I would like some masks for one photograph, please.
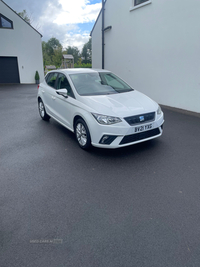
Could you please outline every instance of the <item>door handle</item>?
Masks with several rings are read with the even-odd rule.
[[[42,94],[43,93],[46,91],[42,90]]]
[[[52,96],[52,99],[55,100],[56,98]]]

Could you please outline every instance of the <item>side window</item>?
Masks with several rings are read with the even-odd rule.
[[[49,73],[47,77],[46,76],[46,81],[48,85],[54,88],[56,88],[56,80],[58,73]]]
[[[72,90],[68,80],[65,75],[60,73],[58,77],[57,88],[55,89],[67,89],[68,93],[68,96],[70,96],[74,98],[75,98]]]
[[[0,13],[0,28],[11,29],[13,29],[13,22],[9,19]]]

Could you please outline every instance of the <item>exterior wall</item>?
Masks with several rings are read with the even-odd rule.
[[[107,0],[105,7],[105,27],[112,26],[110,31],[105,32],[105,68],[114,72],[124,79],[136,89],[144,93],[152,98],[159,103],[166,105],[196,112],[200,112],[200,26],[199,21],[200,5],[200,1],[196,0],[178,0],[174,1],[158,0],[152,0],[152,3],[131,11],[130,8],[132,1],[128,0],[124,1],[118,0]],[[98,35],[98,43],[101,39],[100,18],[92,32],[93,52],[93,67],[101,65],[99,59],[100,55],[99,50],[99,46],[96,46]]]
[[[16,56],[18,59],[19,74],[20,78],[20,83],[35,83],[35,73],[37,69],[40,76],[41,81],[44,77],[43,63],[42,48],[41,39],[41,35],[37,32],[25,22],[16,14],[8,7],[2,2],[0,0],[0,13],[7,17],[9,19],[13,21],[13,29],[6,29],[0,28],[0,56]]]
[[[96,20],[95,30],[92,34],[92,67],[95,68],[102,68],[102,30],[101,32],[102,24],[102,19],[101,12],[97,21]]]

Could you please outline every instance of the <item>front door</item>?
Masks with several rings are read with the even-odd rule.
[[[73,130],[73,114],[75,105],[77,100],[75,99],[74,94],[68,80],[64,74],[60,73],[58,76],[57,82],[56,89],[67,89],[68,94],[68,98],[66,98],[61,95],[58,95],[55,91],[54,110],[56,118],[59,118],[59,121],[64,124],[67,128],[69,128]]]

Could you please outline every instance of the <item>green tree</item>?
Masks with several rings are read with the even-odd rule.
[[[48,48],[47,44],[44,40],[42,43],[43,58],[43,62],[44,66],[49,65],[53,64],[52,63],[52,60],[48,50]]]
[[[57,47],[59,48],[54,49],[54,53],[52,57],[53,66],[54,65],[57,67],[55,68],[59,68],[61,66],[62,62],[62,57],[63,53],[62,51],[62,47]]]
[[[53,37],[49,39],[47,43],[49,47],[51,47],[53,50],[58,48],[62,48],[62,46],[58,39],[57,39],[54,37]]]
[[[48,40],[46,44],[45,49],[49,57],[52,59],[52,57],[54,54],[54,50],[59,49],[57,48],[62,48],[62,46],[59,41],[59,40],[54,37],[52,37],[52,38]]]
[[[92,58],[92,54],[91,41],[91,37],[88,42],[84,44],[81,55],[82,55],[82,63],[86,63],[84,64],[90,63],[91,65]]]
[[[46,42],[43,41],[42,44],[43,58],[43,62],[44,66],[49,65],[55,65],[56,67],[60,67],[62,60],[62,46],[58,39],[57,39],[54,37],[53,37]]]
[[[31,24],[31,20],[29,16],[30,15],[28,15],[26,10],[22,10],[24,11],[18,13],[18,15],[22,17],[27,23]]]

